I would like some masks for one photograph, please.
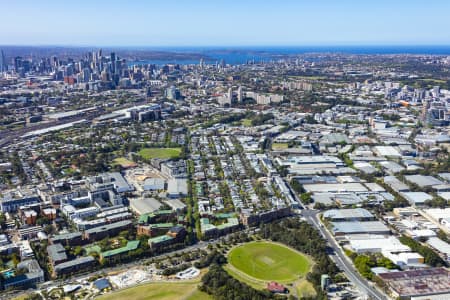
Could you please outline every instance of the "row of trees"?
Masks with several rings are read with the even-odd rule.
[[[286,296],[276,296],[267,291],[263,291],[257,290],[235,279],[224,270],[221,265],[213,264],[207,273],[202,277],[202,285],[199,286],[199,290],[207,293],[213,296],[214,299],[219,300],[227,300],[231,299],[238,300],[255,300],[278,299],[286,299]]]
[[[371,268],[378,267],[384,267],[388,269],[397,269],[398,267],[390,260],[384,257],[380,254],[359,255],[356,253],[350,251],[346,251],[347,256],[351,258],[354,263],[355,267],[361,275],[370,280],[375,280],[375,274],[371,270]]]
[[[421,244],[421,243],[409,237],[403,236],[399,238],[400,242],[410,247],[412,251],[414,251],[418,253],[424,257],[424,262],[434,267],[446,266],[446,264],[444,260],[436,253],[430,248]]]
[[[321,292],[320,285],[321,274],[329,274],[334,281],[339,270],[327,255],[327,248],[326,241],[324,240],[316,229],[306,222],[293,218],[288,218],[280,221],[269,224],[265,224],[261,226],[261,234],[263,238],[282,243],[299,251],[307,254],[313,257],[315,262],[313,269],[307,276],[308,280],[313,283],[318,295],[318,299],[326,299],[326,295]]]

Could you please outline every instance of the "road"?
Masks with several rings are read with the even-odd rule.
[[[350,262],[341,248],[336,242],[329,232],[321,226],[317,216],[319,211],[315,210],[303,210],[302,214],[308,222],[316,227],[320,232],[323,237],[327,240],[329,244],[334,250],[334,254],[330,256],[339,268],[344,271],[349,280],[355,284],[359,290],[367,295],[373,299],[382,300],[389,299],[382,292],[377,289],[361,276],[355,268],[354,268],[352,263]]]

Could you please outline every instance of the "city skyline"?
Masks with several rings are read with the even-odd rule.
[[[446,13],[450,8],[450,3],[440,0],[422,1],[397,1],[393,3],[384,0],[373,3],[355,3],[351,1],[341,1],[337,3],[327,0],[310,3],[303,1],[266,1],[262,3],[252,0],[242,3],[235,1],[214,1],[214,3],[202,0],[185,3],[174,1],[137,1],[125,4],[119,1],[98,1],[91,3],[85,0],[78,1],[76,7],[53,0],[35,2],[22,0],[12,2],[1,0],[2,6],[6,12],[0,21],[0,26],[7,29],[0,32],[0,44],[11,45],[132,46],[241,46],[368,45],[450,45],[450,36],[446,30],[450,26]]]

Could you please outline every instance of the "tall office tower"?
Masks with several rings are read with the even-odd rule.
[[[19,68],[23,67],[22,66],[22,57],[18,56],[14,58],[14,67],[16,72],[18,72]]]
[[[437,97],[435,98],[439,97],[440,93],[440,87],[438,86],[433,86],[433,90],[432,91],[433,97]]]
[[[53,56],[51,61],[51,65],[55,68],[57,68],[59,65],[58,58],[55,56]]]
[[[228,98],[231,104],[233,97],[233,93],[232,88],[229,88],[227,95]]]
[[[241,103],[243,99],[243,93],[242,88],[240,85],[237,92],[237,99],[238,103]]]
[[[7,65],[5,55],[3,51],[4,50],[1,50],[0,65],[0,72],[4,72],[8,70]]]
[[[423,102],[422,103],[422,107],[421,118],[423,122],[426,122],[427,120],[427,112],[430,106],[430,104],[429,99],[427,99]]]
[[[116,59],[116,55],[113,51],[110,55],[111,66],[111,70],[112,74],[115,74],[115,69],[116,65],[115,63]]]
[[[204,66],[204,61],[202,57],[200,60],[200,61],[199,65],[202,70]]]
[[[97,56],[97,52],[93,51],[91,54],[92,69],[95,70],[97,69],[97,60],[98,62]]]

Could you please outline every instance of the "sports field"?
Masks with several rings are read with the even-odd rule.
[[[113,165],[120,165],[124,168],[128,168],[136,166],[136,163],[133,162],[124,157],[120,157],[113,160]]]
[[[242,119],[241,122],[242,126],[249,127],[253,126],[252,125],[252,120],[250,119]]]
[[[159,159],[175,158],[179,157],[179,156],[181,152],[181,148],[144,148],[139,151],[139,155],[144,159],[161,158]]]
[[[288,148],[288,143],[273,143],[272,146],[272,150],[283,150]]]
[[[130,288],[127,288],[116,292],[108,293],[97,298],[99,300],[117,300],[121,299],[136,300],[148,300],[152,299],[161,300],[171,300],[175,299],[194,300],[210,300],[212,299],[208,294],[198,291],[197,287],[200,281],[196,279],[195,281],[185,282],[164,282],[159,283],[157,282],[145,284]]]
[[[290,248],[275,243],[267,242],[251,242],[232,249],[228,256],[229,261],[231,266],[241,272],[248,276],[259,280],[285,282],[292,282],[305,275],[310,269],[312,263],[308,257]]]

